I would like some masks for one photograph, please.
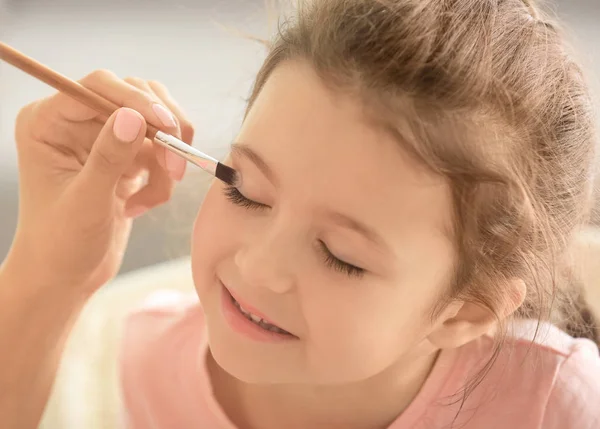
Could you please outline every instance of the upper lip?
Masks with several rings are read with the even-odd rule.
[[[251,313],[256,316],[261,318],[265,322],[278,327],[293,335],[292,333],[283,326],[269,317],[267,316],[255,307],[248,303],[242,299],[234,292],[223,283],[222,283],[225,288],[244,310]]]

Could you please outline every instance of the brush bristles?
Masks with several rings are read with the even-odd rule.
[[[240,177],[238,173],[234,169],[219,162],[216,168],[215,176],[227,184],[231,186],[238,187],[240,184]]]

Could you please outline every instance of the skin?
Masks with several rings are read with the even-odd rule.
[[[242,428],[331,427],[332,422],[344,427],[374,428],[387,426],[410,403],[424,382],[441,348],[459,346],[486,332],[495,320],[489,312],[465,302],[451,302],[434,321],[430,313],[449,283],[456,256],[450,237],[452,208],[450,188],[444,180],[429,173],[407,156],[392,136],[370,124],[357,101],[329,90],[305,62],[291,62],[280,65],[269,79],[245,121],[237,140],[240,149],[232,150],[229,162],[244,178],[239,193],[262,206],[250,209],[234,205],[226,196],[226,186],[217,182],[210,190],[197,218],[193,239],[193,275],[206,317],[210,343],[212,375],[218,398],[234,421]],[[251,340],[232,330],[221,311],[221,283],[281,327],[299,338],[285,343],[267,344]],[[351,276],[327,266],[319,246],[321,240],[336,257],[366,270],[362,276]],[[378,244],[330,213],[338,212],[366,226],[379,237]],[[519,296],[510,306],[521,304]]]
[[[10,252],[0,266],[0,395],[0,427],[23,429],[37,428],[49,394],[68,335],[79,313],[91,295],[117,273],[125,251],[133,218],[154,207],[168,201],[175,182],[183,177],[185,165],[176,159],[169,164],[166,152],[144,139],[147,121],[167,132],[179,136],[188,143],[193,139],[193,128],[163,85],[135,78],[121,79],[108,71],[96,71],[79,82],[115,103],[126,107],[126,128],[137,122],[142,125],[134,140],[126,142],[119,140],[113,131],[117,113],[113,114],[104,126],[97,121],[97,113],[59,93],[34,102],[20,110],[16,125],[16,142],[19,158],[20,201],[18,227]],[[171,111],[176,122],[165,126],[152,108],[155,102]],[[148,183],[144,185],[143,176],[148,172]]]

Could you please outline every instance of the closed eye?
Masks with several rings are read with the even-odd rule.
[[[234,204],[248,209],[254,209],[256,210],[268,208],[269,206],[262,204],[247,198],[236,188],[232,186],[229,186],[224,189],[224,193],[228,200]]]
[[[327,266],[335,270],[343,273],[351,277],[361,277],[365,274],[366,270],[346,262],[340,259],[333,255],[324,242],[319,240],[319,246],[324,258],[324,261]]]
[[[326,266],[351,277],[362,277],[366,271],[366,270],[346,262],[336,257],[327,247],[323,241],[319,240],[319,250],[321,253]],[[244,196],[236,187],[229,186],[223,189],[226,197],[231,203],[244,208],[254,210],[260,210],[270,208],[266,204],[259,203]]]

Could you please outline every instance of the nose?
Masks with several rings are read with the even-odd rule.
[[[289,292],[293,287],[293,277],[294,255],[291,249],[295,246],[289,234],[279,228],[272,228],[265,234],[253,234],[251,239],[241,247],[235,255],[235,262],[239,270],[241,278],[248,286],[266,288],[275,293],[282,294]]]

